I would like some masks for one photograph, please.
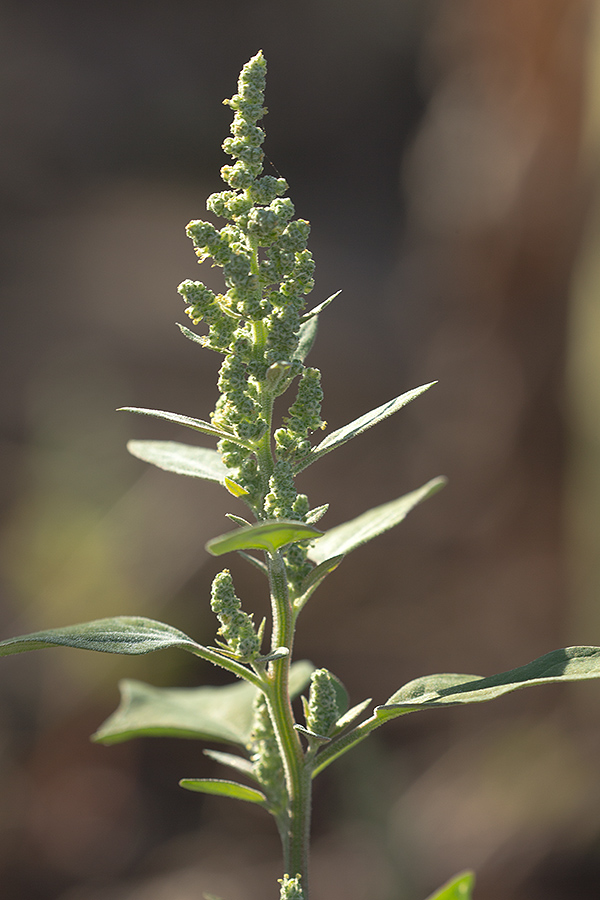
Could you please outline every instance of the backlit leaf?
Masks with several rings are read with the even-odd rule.
[[[155,687],[136,680],[126,679],[120,683],[121,701],[116,711],[102,724],[93,737],[95,741],[105,744],[116,743],[144,736],[189,738],[228,743],[244,746],[249,742],[253,719],[253,705],[258,689],[243,680],[228,685],[175,688]],[[290,694],[296,697],[308,684],[314,665],[307,661],[299,661],[292,664],[290,671]]]
[[[475,878],[472,872],[466,871],[454,877],[441,888],[429,897],[428,900],[471,900]]]
[[[204,779],[184,778],[179,781],[179,785],[187,790],[216,795],[245,801],[258,804],[264,806],[268,804],[267,797],[259,790],[232,781],[213,779]]]
[[[187,427],[197,431],[221,438],[227,439],[243,446],[247,446],[246,442],[242,441],[233,433],[220,428],[207,421],[165,411],[144,408],[124,407],[117,411],[133,412],[138,414],[157,418]]]
[[[542,684],[600,678],[600,648],[584,646],[555,650],[523,666],[495,675],[486,677],[456,674],[441,674],[422,677],[411,681],[390,697],[386,703],[375,710],[378,717],[387,719],[411,711],[492,700],[517,689]]]
[[[393,414],[430,388],[435,382],[431,382],[403,394],[396,398],[385,403],[330,434],[310,451],[308,455],[299,461],[295,467],[295,471],[300,471],[322,456],[330,452]]]
[[[206,545],[207,551],[216,556],[229,552],[252,549],[263,550],[273,554],[280,548],[288,544],[320,536],[324,533],[313,527],[297,521],[280,519],[263,522],[241,528],[210,540]]]
[[[207,448],[198,447],[170,441],[133,440],[128,442],[127,448],[132,455],[144,461],[152,464],[166,471],[199,478],[224,484],[228,470],[217,451]]]
[[[414,507],[438,491],[447,481],[441,477],[432,480],[416,490],[364,513],[357,518],[329,530],[314,542],[308,553],[309,558],[316,563],[320,564],[336,556],[345,554],[399,524]]]
[[[179,648],[194,652],[199,649],[199,645],[182,632],[166,624],[146,618],[121,616],[47,630],[8,639],[0,642],[0,657],[31,650],[60,646],[118,654],[140,655],[162,649]]]

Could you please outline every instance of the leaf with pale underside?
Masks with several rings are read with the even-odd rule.
[[[312,595],[328,575],[334,571],[344,559],[344,554],[339,556],[329,559],[312,569],[302,582],[299,596],[294,601],[294,608],[297,614],[303,608]]]
[[[321,536],[323,532],[313,527],[294,520],[277,519],[247,526],[217,537],[209,541],[206,545],[206,550],[213,555],[217,556],[232,551],[242,551],[252,549],[264,550],[272,554],[285,545]]]
[[[309,465],[324,455],[332,451],[395,413],[433,386],[437,382],[431,382],[405,393],[394,399],[389,401],[361,416],[355,420],[330,434],[310,451],[308,455],[298,461],[294,468],[296,472],[301,471]]]
[[[116,711],[104,722],[93,736],[93,740],[107,745],[145,736],[199,739],[246,746],[250,738],[254,715],[253,704],[258,692],[257,688],[244,681],[222,686],[203,686],[195,688],[166,688],[152,686],[136,680],[126,679],[120,683],[121,701]],[[314,667],[309,661],[298,661],[290,667],[290,694],[297,696],[307,685]]]
[[[412,509],[438,491],[447,481],[442,477],[433,479],[418,489],[369,511],[350,521],[329,530],[320,537],[309,550],[308,555],[313,562],[320,564],[337,556],[343,555],[399,524]]]
[[[127,448],[132,455],[139,459],[156,466],[162,470],[224,484],[228,471],[217,451],[207,448],[198,447],[170,441],[134,440],[128,442]]]
[[[254,788],[234,782],[226,780],[212,779],[204,779],[184,778],[179,781],[179,785],[187,790],[226,797],[258,804],[262,806],[268,806],[268,801],[266,796],[260,791]]]
[[[8,639],[0,642],[0,657],[31,650],[62,646],[116,654],[139,655],[163,649],[178,648],[194,652],[202,648],[184,633],[173,627],[157,621],[141,617],[119,616],[42,631]]]
[[[310,310],[301,317],[301,322],[305,323],[316,317],[340,295],[342,291],[340,289],[332,295]]]
[[[591,679],[600,677],[600,647],[583,646],[555,650],[523,666],[495,675],[486,677],[457,674],[441,674],[422,677],[411,681],[390,697],[385,704],[376,708],[375,712],[378,718],[388,719],[409,712],[491,700],[518,689],[543,684]]]
[[[314,343],[317,335],[318,325],[318,315],[303,323],[300,328],[298,334],[298,344],[292,358],[304,362]]]
[[[124,411],[157,418],[187,427],[197,431],[234,442],[243,446],[249,446],[247,443],[239,438],[233,433],[220,428],[207,421],[165,411],[143,408],[123,407],[116,411]]]
[[[253,763],[248,759],[244,757],[220,751],[209,749],[204,749],[203,754],[214,760],[222,765],[230,767],[250,778],[258,780],[255,775]]]

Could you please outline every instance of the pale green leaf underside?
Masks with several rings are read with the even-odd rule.
[[[194,652],[199,649],[199,645],[182,632],[166,624],[146,618],[121,616],[47,630],[13,638],[0,642],[0,657],[27,651],[57,646],[63,646],[109,653],[136,655],[149,653],[159,649],[178,648]]]
[[[585,646],[555,650],[523,666],[496,675],[485,677],[455,674],[441,674],[422,677],[411,681],[390,697],[386,703],[375,710],[378,717],[389,718],[414,710],[487,701],[521,688],[542,684],[600,678],[600,648]]]
[[[428,898],[428,900],[471,900],[475,879],[474,874],[468,871],[459,874],[453,878],[437,891]]]
[[[217,451],[210,449],[169,441],[133,440],[128,442],[127,448],[131,454],[139,459],[152,464],[166,471],[199,478],[224,484],[228,471]]]
[[[328,453],[392,415],[433,386],[437,382],[432,382],[402,394],[396,398],[385,403],[330,434],[310,451],[309,455],[299,462],[295,470],[300,471],[322,456]]]
[[[235,531],[217,537],[209,541],[206,545],[206,550],[216,556],[233,551],[241,551],[251,549],[263,550],[273,554],[280,548],[288,544],[321,536],[323,532],[313,527],[297,521],[280,519],[263,522],[240,528]]]
[[[244,446],[248,446],[245,442],[241,440],[234,434],[218,427],[207,421],[165,411],[142,408],[124,407],[117,410],[140,414],[157,418],[187,427],[197,431],[221,438],[229,440]]]
[[[296,350],[293,355],[293,358],[304,362],[314,343],[316,338],[318,327],[318,316],[315,316],[302,324],[298,333],[298,344]]]
[[[313,562],[320,564],[336,556],[345,554],[399,524],[414,507],[438,491],[447,482],[442,476],[432,480],[416,490],[373,509],[348,522],[327,531],[322,537],[318,538],[309,550],[308,556]]]
[[[341,294],[342,290],[340,289],[332,295],[302,316],[301,322],[305,323],[316,317]]]
[[[116,711],[102,724],[92,739],[106,745],[145,736],[190,738],[229,743],[244,746],[249,742],[253,718],[253,704],[258,690],[245,681],[219,687],[207,686],[192,688],[169,688],[155,687],[136,680],[126,679],[120,683],[121,701]],[[309,661],[299,661],[292,665],[290,671],[290,693],[295,697],[308,685],[314,666]]]
[[[210,779],[202,779],[184,778],[179,781],[179,785],[188,790],[231,798],[259,804],[264,806],[268,803],[267,798],[263,793],[254,788],[250,787],[234,782],[226,780]]]
[[[223,765],[231,767],[248,777],[255,778],[253,763],[248,759],[244,757],[220,751],[209,749],[204,749],[203,754]]]

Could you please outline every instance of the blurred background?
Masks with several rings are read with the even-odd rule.
[[[227,529],[224,513],[244,511],[216,486],[152,470],[125,453],[129,436],[190,440],[181,430],[114,412],[127,404],[206,417],[215,402],[218,357],[183,340],[174,323],[185,319],[175,286],[186,277],[218,280],[216,272],[199,272],[184,227],[221,183],[218,174],[231,114],[220,102],[233,94],[241,65],[261,47],[269,64],[265,151],[274,170],[287,178],[298,215],[310,219],[318,279],[311,306],[342,287],[343,293],[324,315],[311,363],[323,369],[325,416],[332,429],[420,383],[440,380],[423,398],[304,474],[301,484],[315,506],[331,500],[327,528],[445,473],[450,484],[394,531],[352,555],[313,598],[301,621],[297,653],[332,669],[347,685],[354,703],[370,695],[379,703],[413,677],[438,671],[490,674],[517,666],[559,646],[600,643],[600,209],[596,188],[600,141],[600,20],[591,0],[229,0],[126,0],[84,4],[69,0],[2,0],[0,7],[0,294],[3,322],[0,332],[0,633],[2,637],[119,613],[158,617],[209,643],[216,627],[208,607],[210,583],[220,565],[203,550],[206,539]],[[597,897],[600,880],[600,683],[522,691],[488,705],[412,715],[392,724],[320,777],[315,797],[313,900],[421,900],[459,869],[477,869],[477,900],[584,900]],[[197,900],[204,891],[233,900],[275,898],[280,848],[271,820],[261,811],[181,791],[179,777],[223,775],[195,742],[147,740],[104,749],[87,738],[118,703],[117,679],[130,676],[161,685],[220,684],[221,674],[173,651],[136,659],[55,650],[6,659],[0,667],[0,879],[3,900]],[[266,608],[261,576],[234,560],[230,567],[248,607]]]

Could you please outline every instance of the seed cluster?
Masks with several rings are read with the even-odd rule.
[[[186,304],[186,312],[196,326],[203,322],[208,331],[199,337],[203,345],[224,355],[218,382],[220,394],[211,421],[238,439],[221,439],[219,449],[225,464],[232,470],[232,479],[247,491],[247,500],[259,518],[302,518],[308,503],[297,495],[293,483],[293,463],[310,450],[309,433],[324,426],[320,413],[322,395],[319,370],[305,367],[299,349],[305,297],[313,288],[314,262],[306,246],[310,228],[308,221],[294,218],[294,203],[283,195],[289,188],[285,179],[263,174],[265,132],[258,124],[265,114],[264,99],[266,63],[260,51],[241,70],[237,93],[225,102],[234,112],[231,134],[222,145],[235,162],[220,169],[228,189],[209,196],[206,208],[228,222],[220,229],[206,221],[192,221],[186,228],[200,263],[209,258],[222,269],[226,290],[217,294],[199,281],[185,280],[178,289]],[[265,472],[258,451],[260,441],[270,440],[270,414],[274,397],[284,392],[299,375],[297,394],[282,427],[275,432],[275,462]]]

